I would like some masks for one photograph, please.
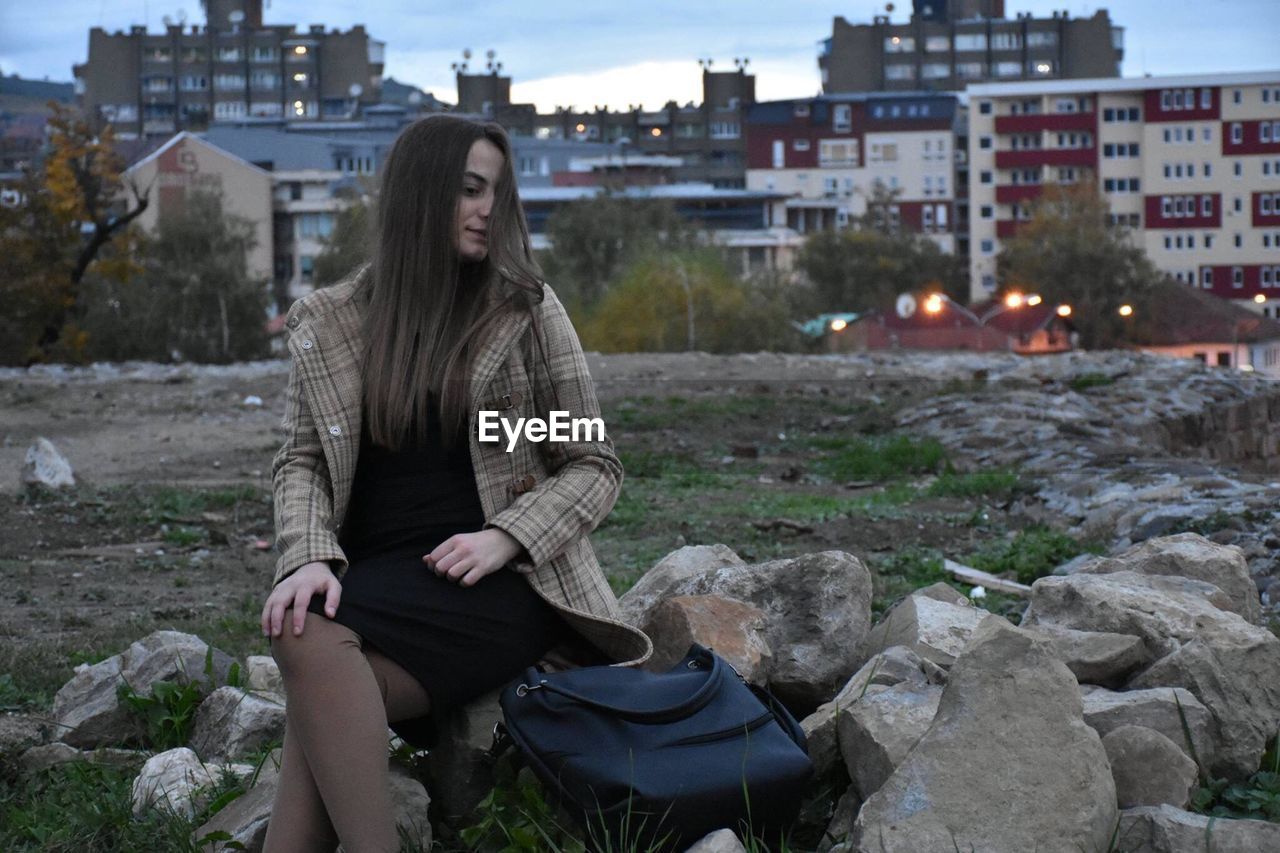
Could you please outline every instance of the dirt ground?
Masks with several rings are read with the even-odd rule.
[[[272,576],[269,464],[278,444],[287,366],[280,362],[215,369],[147,367],[38,373],[0,372],[0,475],[10,483],[0,494],[0,623],[0,675],[14,666],[23,649],[41,648],[47,665],[58,669],[113,653],[157,626],[248,637]],[[867,556],[911,545],[965,550],[984,535],[969,500],[933,499],[913,503],[909,513],[840,514],[792,526],[786,508],[795,502],[854,497],[870,487],[859,483],[815,483],[805,476],[806,457],[788,438],[882,428],[898,402],[921,392],[909,382],[878,390],[874,407],[853,405],[868,394],[866,384],[852,384],[838,360],[807,359],[802,368],[776,359],[591,355],[607,425],[624,460],[637,467],[623,491],[650,516],[602,528],[593,537],[604,566],[615,568],[624,588],[659,556],[680,545],[723,541],[751,560],[836,548]],[[711,492],[714,504],[682,509],[678,498],[645,491],[644,466],[669,457],[685,460],[696,470],[732,472],[751,487],[748,501],[737,488]],[[70,492],[24,494],[18,479],[27,449],[39,435],[50,439],[71,462],[80,485]],[[672,396],[697,402],[696,413],[663,418]],[[45,696],[59,683],[51,672]]]

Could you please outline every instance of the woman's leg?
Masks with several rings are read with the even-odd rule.
[[[395,715],[417,716],[426,712],[426,693],[406,672],[374,652],[377,672],[362,649],[359,636],[344,626],[316,614],[309,614],[301,637],[287,631],[272,640],[273,653],[279,665],[286,690],[286,745],[292,729],[319,797],[346,852],[397,851],[399,846],[390,799],[387,748],[388,705]],[[286,811],[279,827],[273,814],[265,851],[314,849],[300,845],[304,837],[314,837],[325,829],[317,823],[313,796],[309,791],[278,795]],[[297,772],[288,767],[288,779],[296,781],[303,771],[300,761]],[[286,781],[286,766],[282,764],[281,789]]]

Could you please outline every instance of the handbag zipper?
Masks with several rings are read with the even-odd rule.
[[[672,746],[692,745],[722,739],[742,733],[749,732],[774,719],[773,712],[767,712],[760,716],[747,722],[717,731],[689,737],[673,742]]]

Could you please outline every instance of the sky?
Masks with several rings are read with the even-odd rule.
[[[732,70],[737,58],[748,58],[748,71],[755,74],[758,101],[808,96],[822,89],[816,62],[818,42],[830,36],[834,16],[861,24],[884,12],[885,3],[813,0],[648,0],[644,3],[577,0],[474,0],[468,3],[421,0],[266,0],[264,24],[324,24],[331,29],[363,24],[372,36],[386,43],[384,76],[420,86],[448,103],[457,100],[451,63],[462,61],[462,50],[471,49],[470,71],[485,71],[486,52],[493,49],[505,75],[511,76],[513,101],[534,103],[544,112],[560,106],[588,109],[598,106],[658,108],[668,100],[701,102],[699,59],[711,59],[713,70]],[[1126,28],[1122,76],[1273,70],[1280,68],[1280,0],[1122,0],[1101,6],[1032,0],[1006,0],[1006,15],[1029,11],[1040,18],[1065,7],[1072,16],[1087,16],[1102,8],[1109,9],[1113,24]],[[163,30],[163,17],[204,24],[203,7],[195,0],[0,0],[0,72],[32,78],[71,81],[71,65],[86,61],[90,27],[114,31],[145,23],[153,33]],[[912,3],[900,0],[890,18],[905,22]]]

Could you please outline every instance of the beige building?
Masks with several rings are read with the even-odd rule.
[[[1014,235],[1046,183],[1093,182],[1108,201],[1112,222],[1127,227],[1157,267],[1180,281],[1274,317],[1280,316],[1280,71],[1266,72],[976,85],[969,88],[969,195],[971,296],[978,301],[996,290],[999,241]]]
[[[150,188],[151,197],[148,208],[136,221],[140,227],[154,232],[161,218],[181,208],[188,192],[194,189],[206,189],[221,192],[224,213],[240,216],[253,222],[256,243],[246,259],[249,276],[270,282],[273,274],[272,195],[272,177],[270,173],[216,147],[188,132],[182,132],[151,154],[128,169],[124,176],[142,189]]]

